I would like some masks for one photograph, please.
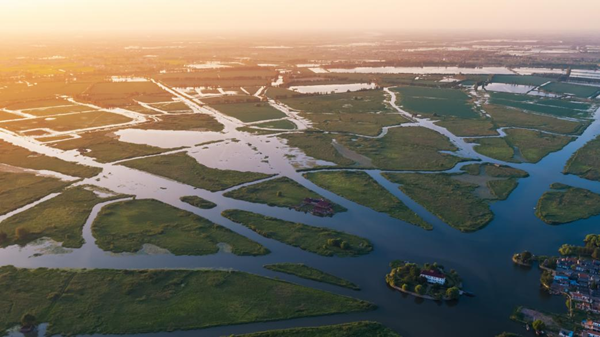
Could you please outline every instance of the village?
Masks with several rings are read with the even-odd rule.
[[[588,313],[595,314],[600,314],[600,291],[597,286],[600,285],[600,261],[596,260],[571,257],[557,258],[555,271],[544,266],[540,266],[552,275],[550,284],[545,284],[543,276],[542,283],[547,286],[550,293],[554,295],[565,295],[569,301],[571,311],[575,309]],[[587,337],[600,337],[600,320],[587,319],[580,322],[583,329],[580,336]],[[561,330],[559,336],[574,336],[572,331]]]

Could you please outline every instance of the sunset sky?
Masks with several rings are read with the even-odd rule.
[[[499,30],[522,31],[527,30],[561,32],[577,31],[600,32],[600,0],[499,0],[495,1],[465,0],[144,0],[0,0],[0,31],[10,33],[102,31],[218,31],[222,30],[241,31],[364,30],[471,30],[476,31]]]

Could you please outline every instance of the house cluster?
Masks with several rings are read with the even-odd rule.
[[[444,285],[446,282],[446,276],[443,274],[434,270],[422,270],[420,276],[426,279],[428,283]]]
[[[300,210],[304,210],[309,212],[314,215],[321,216],[330,216],[334,214],[333,204],[327,200],[321,199],[309,198],[305,198],[300,206],[296,207]]]
[[[584,330],[581,335],[583,337],[600,337],[600,322],[591,320],[587,319],[589,320],[583,320],[581,324],[584,329]]]
[[[600,285],[600,261],[586,259],[570,258],[561,258],[557,260],[557,266],[550,289],[550,293],[555,294],[562,294],[566,295],[572,300],[575,307],[581,310],[596,313],[600,313],[600,290],[597,289],[597,285]]]

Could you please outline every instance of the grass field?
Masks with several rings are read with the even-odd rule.
[[[269,177],[269,175],[261,173],[214,169],[203,165],[199,163],[193,158],[184,153],[177,153],[173,154],[142,158],[124,162],[122,165],[174,180],[186,184],[199,188],[211,191],[218,191],[232,187],[241,184]],[[177,167],[177,170],[172,169]]]
[[[505,138],[480,138],[472,141],[480,145],[474,147],[476,152],[489,157],[492,158],[508,162],[518,162],[514,159],[515,153],[514,149],[507,143]]]
[[[401,127],[390,129],[385,137],[377,139],[356,138],[355,142],[351,137],[342,137],[338,138],[345,147],[371,159],[374,165],[378,168],[388,170],[443,170],[450,169],[463,159],[447,154],[441,153],[438,151],[454,151],[458,149],[444,136],[434,131],[421,127]]]
[[[523,110],[561,117],[581,118],[590,116],[589,109],[591,105],[582,103],[576,103],[571,101],[546,98],[537,98],[533,96],[505,93],[490,93],[491,98],[489,103],[497,105],[502,105]]]
[[[145,123],[141,125],[132,128],[139,129],[162,130],[177,130],[200,131],[223,131],[223,125],[210,115],[202,114],[181,114],[179,115],[161,115],[157,117],[161,120],[156,122]]]
[[[476,197],[474,193],[477,185],[459,181],[452,179],[452,175],[442,174],[419,174],[385,173],[384,176],[389,180],[394,183],[400,184],[400,189],[410,197],[452,227],[464,232],[471,232],[481,229],[493,219],[493,214],[490,210],[489,205],[483,200]]]
[[[455,135],[461,137],[484,136],[489,136],[498,135],[498,132],[496,131],[497,127],[493,121],[489,119],[485,118],[473,119],[450,119],[448,118],[443,120],[435,123],[447,129]]]
[[[579,220],[588,218],[600,214],[600,195],[594,193],[585,189],[572,187],[562,185],[560,190],[555,190],[544,193],[538,202],[536,209],[536,216],[546,223],[554,225],[572,222]]]
[[[574,154],[569,160],[565,166],[564,173],[574,174],[590,180],[600,181],[600,136],[586,144],[576,152]]]
[[[57,172],[72,176],[86,178],[92,177],[100,173],[103,169],[95,167],[91,167],[69,162],[53,157],[46,156],[42,154],[35,153],[25,149],[0,140],[0,163],[2,163],[14,166],[38,170],[48,170]]]
[[[29,313],[36,317],[37,322],[48,322],[48,335],[132,334],[154,332],[199,329],[214,326],[249,323],[372,310],[375,306],[367,302],[289,283],[240,272],[209,270],[101,270],[18,269],[8,265],[0,268],[0,301],[3,314],[0,318],[0,328],[5,330],[18,324],[22,315]]]
[[[89,111],[93,111],[94,109],[86,106],[78,105],[73,105],[69,102],[65,102],[65,106],[55,107],[50,107],[38,109],[33,109],[24,111],[25,113],[40,117],[45,116],[57,115],[62,114],[80,112]]]
[[[51,119],[40,117],[41,118],[30,119],[8,122],[0,124],[0,127],[17,132],[31,129],[42,128],[47,128],[58,132],[62,132],[116,124],[123,124],[131,121],[130,118],[118,114],[101,111],[89,112],[67,115],[56,116]]]
[[[277,330],[240,335],[235,336],[238,337],[361,337],[365,336],[374,337],[400,337],[397,333],[377,322],[361,321],[363,322],[357,322],[342,324],[325,326],[296,328],[291,329]]]
[[[447,89],[411,86],[394,88],[393,90],[399,94],[397,103],[404,109],[416,114],[422,114],[434,116],[444,116],[442,117],[452,116],[462,118],[476,118],[480,115],[474,110],[474,106],[469,102],[470,98],[467,94],[460,90],[454,89]]]
[[[230,191],[224,194],[224,196],[235,199],[258,203],[266,204],[270,206],[287,207],[291,208],[300,206],[305,198],[321,199],[323,197],[310,190],[291,179],[286,177],[280,177]],[[347,210],[341,206],[334,204],[333,208],[335,212],[342,212]]]
[[[30,102],[55,99],[55,95],[60,95],[75,96],[80,94],[93,84],[93,82],[78,81],[76,82],[66,83],[63,81],[40,81],[40,83],[32,86],[28,86],[25,84],[15,84],[8,86],[8,88],[2,91],[2,95],[0,98],[0,106],[10,106],[13,104],[26,104]]]
[[[146,243],[168,250],[175,255],[203,255],[214,254],[219,251],[218,244],[226,244],[233,254],[240,255],[264,255],[269,253],[268,249],[224,227],[213,223],[208,220],[191,213],[152,199],[126,201],[108,205],[101,210],[94,222],[92,228],[97,245],[103,250],[117,253],[128,252],[134,253],[141,250]]]
[[[481,145],[474,147],[477,152],[492,158],[509,162],[519,162],[514,149],[517,148],[522,159],[527,162],[536,163],[551,153],[558,151],[574,139],[573,137],[548,134],[538,131],[519,129],[510,129],[506,130],[506,138],[484,138],[472,140]]]
[[[237,103],[233,104],[224,104],[212,105],[215,109],[222,113],[235,118],[243,122],[255,122],[263,120],[277,119],[287,117],[284,113],[274,108],[266,103]]]
[[[575,139],[567,136],[559,136],[536,131],[517,129],[506,130],[507,137],[507,141],[518,148],[523,158],[529,162],[536,163],[549,154],[558,151]]]
[[[76,139],[58,142],[52,145],[53,147],[64,150],[81,150],[84,155],[94,158],[100,162],[105,163],[142,156],[158,154],[169,150],[161,148],[146,145],[123,142],[119,141],[117,136],[112,132],[101,132],[84,133],[81,137]]]
[[[408,122],[408,120],[398,114],[372,113],[325,113],[321,114],[309,113],[303,113],[302,116],[308,119],[313,123],[313,127],[324,131],[333,132],[350,133],[371,136],[375,136],[379,134],[384,126],[397,125]]]
[[[530,176],[527,172],[522,170],[503,165],[495,165],[487,163],[485,164],[472,164],[461,167],[461,170],[473,176],[480,176],[494,178],[504,178],[502,179],[484,179],[485,185],[479,180],[480,188],[485,186],[489,191],[492,200],[505,200],[518,185],[518,179]],[[469,182],[468,178],[466,181]]]
[[[7,238],[4,242],[0,242],[0,246],[4,247],[14,244],[24,245],[42,237],[47,237],[62,243],[62,247],[73,248],[80,248],[84,242],[82,235],[82,229],[94,206],[99,203],[122,197],[117,195],[101,198],[89,188],[83,187],[73,187],[66,190],[59,195],[36,206],[13,216],[0,223],[0,232],[6,233]],[[17,229],[26,231],[24,235],[17,236]]]
[[[42,198],[52,193],[58,192],[69,184],[65,182],[54,178],[38,176],[28,173],[20,173],[4,172],[0,171],[0,216],[17,209]],[[3,224],[0,224],[1,229]]]
[[[544,86],[541,88],[542,90],[554,93],[571,95],[580,98],[588,98],[593,97],[600,92],[600,88],[593,86],[587,86],[565,83],[559,83],[555,82]]]
[[[287,140],[287,145],[301,149],[305,154],[316,159],[318,159],[334,163],[343,166],[351,166],[356,163],[352,160],[348,159],[338,152],[332,144],[333,136],[328,134],[309,132],[304,133],[294,133],[277,136]]]
[[[198,208],[205,209],[211,209],[217,206],[216,204],[210,201],[209,201],[197,196],[184,196],[179,199],[182,201]]]
[[[294,109],[302,111],[305,113],[322,114],[366,113],[383,112],[393,112],[392,108],[384,103],[385,99],[385,94],[383,90],[365,90],[367,91],[321,95],[308,95],[299,97],[280,99],[283,103]]]
[[[538,86],[548,82],[552,80],[551,78],[529,75],[494,75],[491,82],[498,83],[502,83],[522,85],[527,85]]]
[[[503,200],[507,199],[514,189],[517,187],[518,183],[516,179],[507,179],[505,180],[491,180],[486,183],[492,194],[497,200]]]
[[[172,99],[172,95],[165,91],[155,84],[151,82],[101,82],[93,84],[87,91],[76,97],[99,106],[111,108],[112,107],[125,107],[136,104],[135,100],[147,103],[169,101]]]
[[[277,264],[265,265],[264,268],[274,271],[294,275],[303,278],[344,287],[355,290],[360,290],[360,287],[353,283],[343,279],[308,266],[304,264],[292,263],[279,263]]]
[[[342,232],[325,228],[311,226],[299,223],[294,223],[246,211],[238,210],[226,210],[221,214],[232,221],[245,226],[265,237],[279,241],[284,243],[319,255],[326,256],[351,257],[367,254],[372,251],[373,247],[368,240],[349,234]]]
[[[277,121],[274,121],[257,124],[253,125],[256,127],[275,129],[279,129],[292,130],[297,128],[295,123],[292,122],[288,120],[281,120]]]
[[[323,188],[331,191],[347,199],[375,210],[379,212],[385,213],[393,217],[421,227],[430,231],[433,227],[421,218],[401,201],[381,186],[370,176],[366,172],[352,171],[324,171],[322,172],[313,172],[304,174],[304,177]]]
[[[2,111],[0,111],[0,121],[8,120],[19,119],[23,118],[22,116],[6,112]],[[0,125],[1,127],[1,123]]]
[[[512,108],[512,109],[497,105],[485,105],[484,110],[490,114],[496,124],[500,127],[515,127],[532,128],[550,132],[566,134],[578,134],[582,133],[588,124],[583,122],[577,122],[559,119],[538,114],[533,114]]]

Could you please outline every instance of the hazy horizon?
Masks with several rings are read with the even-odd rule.
[[[262,32],[273,34],[280,32],[347,32],[362,31],[415,32],[419,31],[440,32],[504,33],[508,34],[571,33],[589,34],[600,32],[600,21],[596,18],[600,10],[600,2],[592,0],[582,0],[569,2],[557,0],[533,0],[525,1],[507,0],[490,4],[472,0],[443,1],[439,0],[426,0],[416,3],[412,1],[376,0],[367,2],[354,0],[305,1],[279,0],[258,0],[254,1],[238,0],[130,0],[126,1],[106,0],[89,0],[85,1],[67,0],[0,0],[0,31],[7,35],[73,33],[162,33],[227,32],[239,34]]]

